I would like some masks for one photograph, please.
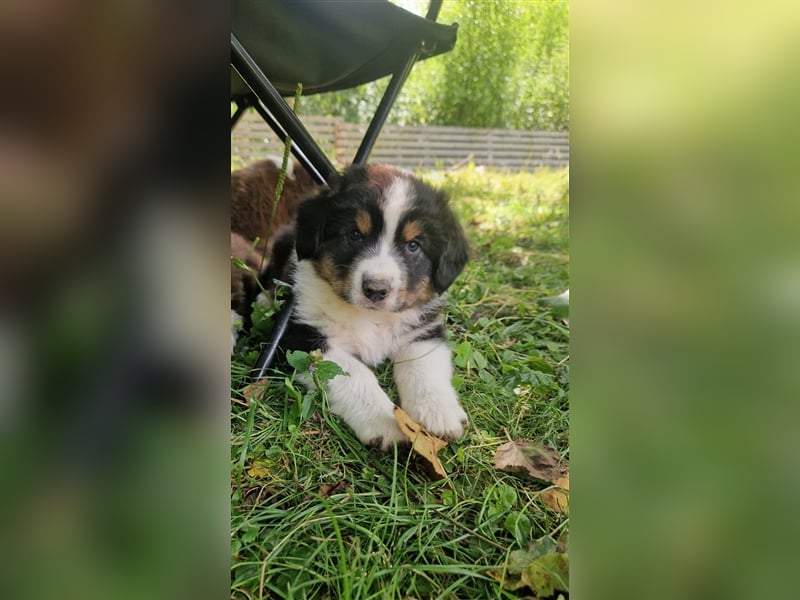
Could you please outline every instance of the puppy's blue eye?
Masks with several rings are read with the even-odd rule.
[[[408,242],[406,246],[407,250],[411,253],[415,253],[420,249],[420,245],[418,241],[414,240],[412,240]]]
[[[356,242],[360,241],[364,238],[362,234],[358,229],[351,231],[348,236],[351,241]]]

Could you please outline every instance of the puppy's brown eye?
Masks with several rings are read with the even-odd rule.
[[[418,241],[414,240],[412,240],[407,243],[406,248],[411,254],[415,253],[420,249],[420,245]]]
[[[360,241],[364,238],[362,234],[359,230],[355,229],[350,232],[348,236],[351,241],[356,242]]]

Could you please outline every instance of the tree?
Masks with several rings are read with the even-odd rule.
[[[452,0],[444,2],[439,22],[459,22],[458,42],[452,53],[417,63],[390,117],[391,122],[405,124],[426,124],[531,129],[567,130],[569,126],[569,68],[568,3],[563,0],[536,1],[526,0]],[[385,79],[351,90],[306,98],[303,102],[303,112],[310,114],[337,114],[350,121],[366,121],[373,114],[386,83]]]

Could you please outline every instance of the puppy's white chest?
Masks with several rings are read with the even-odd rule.
[[[379,312],[373,315],[367,314],[363,315],[353,314],[343,322],[328,322],[326,329],[326,336],[330,345],[344,350],[359,357],[367,364],[374,366],[394,355],[397,351],[402,339],[402,327],[388,319],[381,319],[384,315]]]

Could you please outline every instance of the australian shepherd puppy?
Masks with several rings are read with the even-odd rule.
[[[293,251],[287,272],[295,293],[296,307],[281,345],[283,349],[322,350],[324,358],[338,364],[349,375],[336,377],[327,383],[330,410],[345,420],[362,442],[385,449],[404,438],[395,421],[393,403],[379,384],[371,368],[387,360],[393,361],[393,373],[402,409],[434,435],[451,439],[462,436],[468,420],[451,383],[452,371],[451,352],[445,336],[442,312],[445,292],[468,262],[469,246],[463,230],[449,206],[446,196],[405,171],[384,165],[351,166],[333,187],[299,205]],[[272,269],[280,268],[280,259],[273,259]],[[275,252],[282,252],[283,241],[275,244]]]

